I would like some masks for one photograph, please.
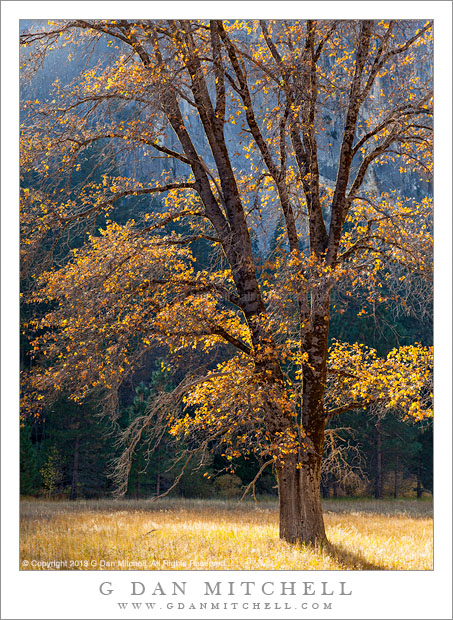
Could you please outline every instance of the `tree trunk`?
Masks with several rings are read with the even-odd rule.
[[[299,299],[301,316],[301,350],[308,354],[308,359],[303,365],[303,379],[301,425],[305,439],[302,439],[299,455],[288,456],[282,465],[277,466],[277,474],[279,493],[280,527],[280,538],[292,543],[299,542],[303,544],[320,545],[327,542],[323,519],[321,503],[321,470],[325,429],[324,388],[326,381],[326,366],[329,324],[328,318],[329,298],[329,291],[320,286],[318,290],[311,295],[311,305],[303,295]]]
[[[303,460],[302,467],[298,467],[298,459],[294,456],[289,457],[283,464],[277,467],[277,473],[279,496],[279,508],[280,538],[292,543],[300,542],[306,544],[322,544],[326,539],[321,505],[320,494],[321,459],[316,455],[311,455]]]
[[[321,483],[321,490],[322,496],[324,499],[328,499],[330,496],[330,485],[327,481],[326,483]]]
[[[76,431],[76,435],[74,449],[72,479],[70,495],[70,500],[75,500],[77,496],[78,473],[79,451],[79,441],[78,428]]]
[[[420,452],[418,452],[417,457],[417,497],[419,500],[422,496],[423,488],[422,489],[421,472],[421,463]]]
[[[157,459],[157,464],[156,483],[156,496],[157,498],[160,494],[161,481],[160,464],[160,452],[158,452]]]
[[[382,499],[382,439],[380,429],[378,425],[376,425],[376,464],[375,487],[375,499]]]
[[[399,492],[398,485],[399,463],[399,458],[397,454],[395,459],[394,480],[394,498],[397,499],[398,497],[398,490]]]

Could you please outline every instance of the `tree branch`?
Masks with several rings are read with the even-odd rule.
[[[253,489],[253,496],[256,503],[255,489],[255,485],[257,481],[260,477],[265,469],[270,465],[274,464],[275,460],[269,460],[263,464],[258,472],[252,481],[248,484],[241,497],[238,503],[242,502],[245,497],[251,488]]]

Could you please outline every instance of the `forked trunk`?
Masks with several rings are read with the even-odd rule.
[[[289,457],[282,466],[277,467],[279,498],[280,538],[292,543],[301,543],[313,545],[318,545],[326,542],[326,538],[321,505],[320,494],[321,470],[321,458],[316,455],[306,455],[301,468],[295,456]]]

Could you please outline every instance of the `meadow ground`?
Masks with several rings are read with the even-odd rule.
[[[207,569],[327,570],[431,570],[433,559],[433,527],[432,500],[325,500],[323,504],[329,547],[319,550],[291,545],[278,538],[278,511],[276,502],[264,501],[238,503],[234,501],[165,499],[154,502],[149,500],[49,501],[26,499],[21,501],[20,567],[25,570],[62,569],[88,570],[111,569],[163,569]]]

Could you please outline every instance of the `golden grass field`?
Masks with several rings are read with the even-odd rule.
[[[432,500],[327,500],[323,502],[327,535],[330,543],[329,547],[319,550],[291,545],[278,538],[278,511],[276,502],[265,501],[237,503],[233,501],[164,499],[154,502],[148,500],[50,501],[23,499],[21,503],[21,538],[20,542],[21,568],[30,570],[57,569],[92,570],[147,569],[193,569],[352,570],[431,570],[433,559],[433,533]]]

